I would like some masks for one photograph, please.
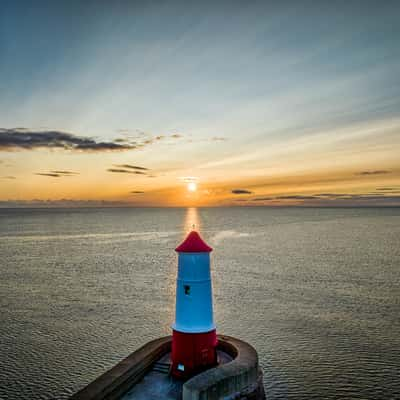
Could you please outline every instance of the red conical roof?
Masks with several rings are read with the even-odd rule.
[[[211,252],[213,249],[205,243],[203,239],[200,236],[197,231],[191,231],[186,238],[175,250],[175,251],[183,253],[192,253],[207,252]]]

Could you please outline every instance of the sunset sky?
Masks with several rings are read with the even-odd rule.
[[[0,4],[0,206],[60,205],[77,206],[100,205],[164,206],[267,205],[400,205],[400,1],[282,2],[277,6],[263,2],[225,2],[211,3],[107,1],[30,2],[6,1]]]

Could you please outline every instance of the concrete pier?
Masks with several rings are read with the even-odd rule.
[[[168,375],[168,371],[161,369],[157,365],[168,366],[168,354],[171,350],[171,340],[170,336],[151,341],[136,351],[84,388],[71,397],[70,400],[115,400],[130,398],[129,392],[136,397],[135,393],[146,390],[144,382],[150,382],[154,389],[153,399],[160,398],[186,400],[201,400],[236,399],[261,400],[265,398],[262,376],[262,372],[259,367],[257,353],[253,347],[247,343],[238,339],[223,335],[218,335],[218,345],[217,349],[222,358],[220,364],[203,372],[184,382],[175,380]]]
[[[260,400],[265,398],[262,376],[262,372],[258,364],[258,356],[256,350],[249,344],[233,337],[218,335],[218,348],[223,351],[231,355],[233,359],[231,362],[217,366],[197,375],[186,382],[183,386],[182,400],[196,400],[243,399]]]
[[[120,399],[129,389],[143,378],[151,369],[153,364],[163,356],[171,351],[171,337],[169,336],[150,341],[146,344],[137,350],[85,387],[71,397],[70,400],[113,400]]]

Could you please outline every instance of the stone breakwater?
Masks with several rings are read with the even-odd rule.
[[[261,400],[265,399],[262,376],[262,372],[258,364],[258,356],[256,350],[248,343],[230,336],[218,335],[218,349],[232,357],[232,361],[207,370],[186,381],[182,387],[182,391],[177,398],[184,400],[216,400],[220,399]],[[172,338],[168,336],[151,341],[130,355],[94,381],[71,397],[70,400],[118,400],[131,388],[145,377],[155,363],[171,351],[171,342]]]

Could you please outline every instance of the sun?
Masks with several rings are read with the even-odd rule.
[[[187,185],[187,190],[190,192],[195,192],[197,190],[197,186],[196,182],[188,182]]]

